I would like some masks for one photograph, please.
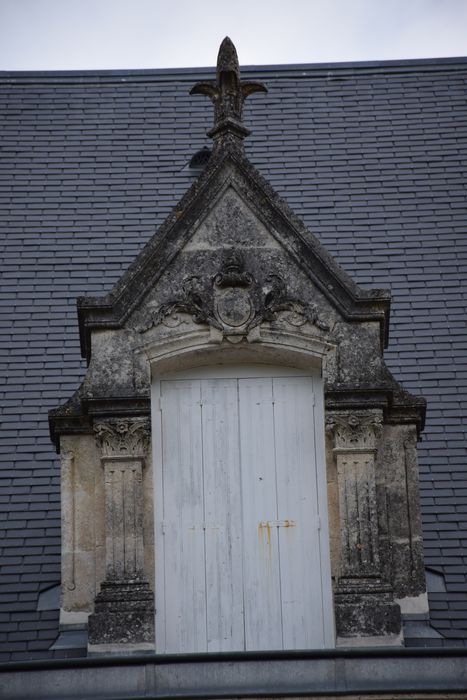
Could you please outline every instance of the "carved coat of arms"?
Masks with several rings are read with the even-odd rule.
[[[244,271],[242,257],[237,253],[232,253],[225,262],[221,270],[215,277],[213,283],[214,312],[223,325],[235,328],[247,325],[254,315],[254,308],[251,296],[251,290],[254,281],[251,275]]]
[[[329,325],[319,316],[316,306],[312,304],[305,304],[288,293],[285,282],[276,274],[269,274],[261,285],[245,268],[243,256],[237,251],[229,251],[218,273],[212,278],[206,280],[196,275],[184,279],[182,295],[178,298],[161,305],[148,323],[138,329],[143,332],[162,323],[170,327],[178,325],[181,321],[179,314],[189,314],[195,323],[210,325],[227,335],[245,335],[264,321],[274,322],[280,313],[284,313],[289,324],[298,327],[308,322],[322,330],[329,330]]]

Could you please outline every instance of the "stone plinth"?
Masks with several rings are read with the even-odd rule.
[[[90,616],[88,624],[88,636],[90,645],[127,645],[154,644],[154,596],[147,581],[136,578],[126,580],[118,579],[112,580],[108,579],[102,583],[101,590],[95,601],[95,613]]]

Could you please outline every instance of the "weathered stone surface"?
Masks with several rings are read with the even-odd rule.
[[[340,542],[339,565],[335,597],[336,625],[337,635],[341,637],[399,635],[401,631],[401,613],[399,605],[394,601],[394,593],[389,583],[382,576],[383,569],[381,560],[376,487],[376,457],[380,443],[383,426],[382,411],[373,409],[365,411],[336,411],[328,413],[325,427],[332,437],[334,458],[336,465],[340,520],[339,524]]]
[[[103,644],[136,644],[146,642],[154,642],[154,596],[146,581],[136,578],[127,580],[118,579],[114,580],[108,579],[102,583],[101,590],[95,601],[95,613],[89,616],[88,629],[88,640],[90,645]]]
[[[377,483],[380,543],[385,576],[392,584],[396,597],[406,607],[405,611],[409,612],[412,601],[417,604],[413,612],[421,612],[419,596],[424,594],[426,589],[423,556],[423,548],[418,491],[418,473],[416,447],[417,437],[414,426],[400,425],[387,425],[383,431],[377,462]],[[427,600],[423,611],[428,612]]]
[[[377,512],[375,472],[375,456],[382,428],[382,411],[371,410],[366,412],[334,412],[327,414],[326,429],[333,434],[339,497],[340,522],[339,526],[341,547],[340,552],[340,576],[367,577],[380,577],[379,538]]]
[[[145,575],[143,519],[143,469],[150,439],[150,426],[147,418],[133,417],[129,418],[108,419],[95,422],[94,429],[101,452],[101,460],[104,474],[105,510],[105,564],[106,576],[95,602],[95,609],[88,622],[89,644],[116,644],[154,642],[154,598]]]
[[[100,533],[103,528],[104,498],[97,476],[100,466],[94,436],[90,435],[79,436],[63,436],[61,440],[62,446],[61,459],[62,463],[61,476],[62,551],[61,624],[72,624],[86,621],[88,614],[92,611],[94,599],[104,572],[98,570],[103,548],[103,541]]]
[[[95,422],[94,428],[102,454],[102,464],[104,471],[105,497],[105,523],[106,543],[105,552],[107,576],[113,578],[134,578],[143,575],[144,567],[143,536],[143,480],[142,475],[145,456],[149,447],[150,431],[149,422],[144,418],[120,419]]]
[[[369,593],[358,592],[349,587],[347,589],[343,586],[341,590],[335,594],[336,634],[338,638],[372,637],[397,636],[401,633],[401,613],[399,605],[394,602],[390,591],[385,593],[381,592]]]

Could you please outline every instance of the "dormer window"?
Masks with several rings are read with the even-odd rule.
[[[159,653],[319,648],[337,645],[403,644],[402,615],[422,614],[427,610],[417,489],[416,441],[423,424],[425,403],[402,389],[386,368],[382,349],[387,339],[390,295],[383,290],[364,290],[355,285],[245,157],[243,141],[250,131],[241,123],[244,98],[265,88],[259,83],[241,79],[235,49],[227,37],[220,47],[216,80],[197,83],[193,91],[210,97],[214,105],[213,147],[207,174],[197,180],[107,297],[78,300],[82,348],[90,364],[85,380],[72,399],[51,415],[51,427],[62,454],[63,551],[61,624],[88,623],[88,652],[155,650]],[[203,149],[194,166],[208,158],[208,149]]]

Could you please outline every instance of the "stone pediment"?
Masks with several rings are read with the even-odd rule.
[[[172,329],[188,324],[190,320],[199,325],[206,325],[234,342],[251,335],[263,322],[275,323],[282,320],[295,329],[307,323],[323,331],[329,331],[337,316],[330,301],[308,279],[294,258],[283,245],[275,229],[267,226],[238,191],[233,179],[229,179],[211,209],[194,229],[192,235],[163,272],[127,321],[129,326],[142,333],[162,325]]]
[[[333,308],[342,319],[351,322],[376,321],[379,325],[382,346],[386,345],[390,296],[385,289],[364,290],[358,287],[322,246],[317,239],[293,214],[286,203],[277,195],[245,157],[232,151],[213,154],[205,172],[194,184],[106,298],[82,297],[78,301],[82,354],[90,358],[90,334],[92,330],[123,327],[134,314],[138,315],[138,309],[160,284],[166,273],[173,280],[173,267],[177,268],[176,258],[180,256],[187,258],[180,267],[185,269],[185,278],[194,272],[187,269],[191,258],[194,271],[199,272],[199,261],[209,269],[208,257],[221,249],[228,251],[241,250],[256,262],[281,261],[282,277],[295,278],[301,275],[305,286],[315,289],[325,305]]]

